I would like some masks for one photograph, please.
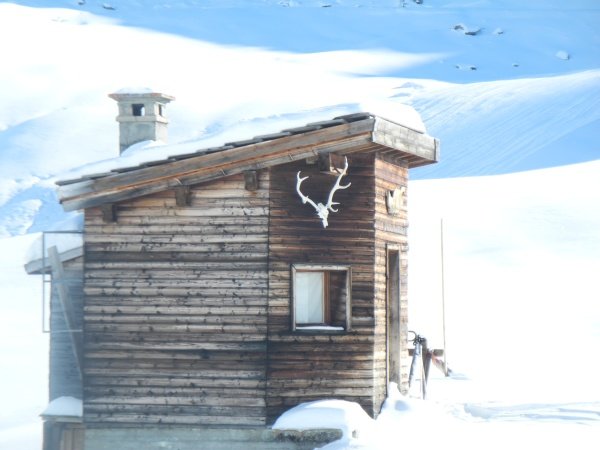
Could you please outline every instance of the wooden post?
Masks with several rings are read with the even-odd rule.
[[[446,325],[445,302],[445,285],[444,262],[444,230],[443,217],[440,220],[440,239],[441,261],[441,289],[442,311],[442,322],[443,344],[444,368],[444,373],[447,378],[448,375],[447,353],[446,338]]]
[[[60,450],[64,424],[50,420],[45,420],[43,426],[43,450]]]
[[[190,206],[191,202],[191,191],[189,186],[181,186],[175,188],[176,204],[179,208],[180,207]]]
[[[245,171],[244,174],[245,185],[245,189],[250,191],[254,191],[258,190],[258,179],[257,172],[252,170],[253,171]]]
[[[109,203],[101,205],[102,215],[103,221],[107,223],[115,222],[116,220],[116,207],[114,203]]]
[[[423,375],[422,386],[422,398],[425,399],[426,397],[428,379],[429,375],[429,371],[432,357],[432,352],[428,348],[427,339],[423,338],[421,344],[422,348],[421,349],[421,353],[423,368],[423,372],[422,377]]]
[[[321,153],[318,157],[318,165],[319,171],[336,175],[340,172],[338,169],[343,168],[345,164],[345,160],[343,156],[332,153]]]

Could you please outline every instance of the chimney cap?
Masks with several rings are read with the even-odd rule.
[[[109,97],[117,101],[130,100],[145,98],[151,98],[157,100],[161,100],[167,103],[175,99],[175,97],[166,94],[155,92],[148,88],[124,88],[119,90],[114,93],[108,94]]]

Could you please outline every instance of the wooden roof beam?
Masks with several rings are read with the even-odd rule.
[[[197,158],[203,160],[221,155],[221,163],[217,165],[211,165],[207,163],[195,169],[169,176],[160,174],[162,168],[171,173],[172,168],[167,170],[166,166],[157,166],[143,169],[139,171],[155,171],[156,178],[136,183],[132,172],[111,176],[116,185],[111,187],[108,179],[89,181],[76,185],[64,186],[71,189],[67,192],[61,191],[61,200],[64,209],[68,211],[101,205],[110,202],[116,202],[166,190],[183,185],[192,185],[252,170],[258,170],[292,161],[303,159],[323,153],[341,151],[352,148],[358,145],[369,143],[371,139],[370,133],[364,131],[360,134],[351,133],[348,137],[340,137],[334,142],[311,143],[303,146],[285,146],[280,150],[254,156],[248,147],[243,147],[222,152],[227,153],[234,151],[243,152],[237,161],[232,155],[211,154]],[[130,176],[131,182],[128,186],[121,178],[121,175]],[[361,121],[346,125],[360,125]],[[336,127],[326,129],[315,132],[328,131]],[[181,162],[191,162],[195,159],[189,159]],[[77,185],[79,189],[74,190]]]
[[[376,117],[373,132],[373,142],[380,144],[386,147],[404,152],[410,155],[416,156],[423,160],[423,164],[428,164],[439,161],[439,140],[406,127],[398,125],[386,119]]]
[[[61,186],[58,192],[64,209],[69,211],[121,201],[183,186],[189,186],[244,172],[254,171],[297,160],[317,157],[323,154],[335,153],[341,155],[386,150],[394,152],[411,168],[435,162],[439,156],[439,145],[436,139],[385,119],[368,115],[349,123],[344,123],[262,142],[258,142],[214,152],[207,152],[182,160],[168,160],[156,165],[149,164],[130,171],[117,172],[98,178],[85,179]],[[182,196],[179,204],[184,203]]]

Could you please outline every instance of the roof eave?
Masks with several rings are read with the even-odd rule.
[[[258,170],[327,153],[347,154],[375,150],[382,147],[399,151],[399,155],[406,155],[406,160],[409,168],[436,162],[438,157],[438,142],[432,137],[382,118],[370,116],[365,119],[282,137],[276,139],[239,146],[212,153],[204,153],[182,160],[166,160],[160,164],[148,164],[135,170],[105,174],[87,178],[59,187],[59,197],[64,209],[69,211],[87,208],[143,196],[177,187],[196,184],[251,170]]]
[[[50,258],[47,257],[43,258],[38,258],[27,262],[24,266],[26,272],[30,275],[38,275],[46,273],[50,270]],[[61,262],[66,262],[77,258],[83,256],[83,246],[79,246],[59,253],[59,257]]]
[[[372,136],[373,142],[388,148],[396,150],[406,155],[409,163],[409,168],[417,167],[437,162],[439,158],[439,141],[427,135],[380,117],[376,117]]]

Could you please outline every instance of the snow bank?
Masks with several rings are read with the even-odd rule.
[[[301,404],[287,411],[279,417],[273,426],[273,429],[290,429],[299,430],[325,428],[341,429],[344,435],[343,440],[347,440],[361,435],[363,431],[367,431],[372,425],[373,421],[357,403],[340,400],[320,400]]]
[[[591,450],[596,448],[598,427],[600,420],[598,413],[598,403],[550,405],[512,404],[495,405],[483,404],[474,405],[455,403],[449,404],[432,400],[424,400],[405,397],[397,389],[395,384],[391,382],[388,396],[377,419],[366,424],[356,438],[345,438],[324,446],[320,450],[396,450],[400,448],[442,448],[468,450],[504,450],[508,448],[543,448],[547,450],[560,450],[571,448]],[[445,380],[452,384],[457,380]],[[327,423],[324,417],[321,423]]]

